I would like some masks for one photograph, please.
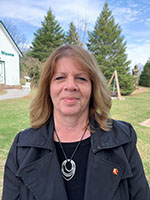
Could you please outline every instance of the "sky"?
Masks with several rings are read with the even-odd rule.
[[[56,19],[60,24],[65,31],[67,31],[70,23],[72,20],[77,27],[83,27],[85,21],[87,24],[87,31],[93,31],[95,23],[101,12],[106,1],[104,0],[40,0],[0,0],[0,21],[6,19],[12,22],[17,28],[20,33],[25,35],[27,44],[30,45],[34,38],[34,33],[41,27],[41,23],[46,15],[49,8],[51,8],[54,15]],[[124,37],[124,41],[127,41],[126,48],[127,46],[126,53],[128,56],[128,60],[131,60],[131,69],[137,64],[142,64],[144,66],[150,56],[150,1],[146,0],[107,0],[108,6],[111,11],[116,23],[120,25],[122,29],[122,34]]]

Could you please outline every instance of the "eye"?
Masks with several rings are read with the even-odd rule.
[[[54,79],[56,80],[63,80],[65,78],[63,76],[59,76]]]
[[[83,77],[77,77],[78,80],[83,81],[87,81],[87,79]]]

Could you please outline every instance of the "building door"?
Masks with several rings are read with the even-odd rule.
[[[5,73],[4,62],[0,61],[0,84],[5,84]]]

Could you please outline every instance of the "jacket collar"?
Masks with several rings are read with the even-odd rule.
[[[91,118],[90,123],[90,128],[92,131],[91,136],[91,140],[92,146],[94,153],[95,153],[101,150],[106,149],[114,148],[122,145],[127,143],[131,141],[131,138],[129,134],[130,133],[129,129],[130,128],[123,123],[124,122],[114,120],[110,120],[112,121],[112,126],[110,130],[108,131],[106,131],[102,130],[94,119],[95,118]]]
[[[131,141],[131,138],[129,134],[128,126],[124,125],[125,124],[119,121],[112,120],[112,128],[108,131],[106,131],[102,130],[94,119],[95,118],[91,118],[90,121],[91,137],[91,146],[94,153],[95,153],[104,149],[108,149],[117,147],[122,145]],[[53,150],[54,146],[53,139],[54,123],[53,116],[51,116],[49,120],[41,127],[39,129],[35,129],[31,128],[24,130],[21,135],[21,138],[18,143],[17,146],[23,147],[24,146],[41,148],[51,150]]]
[[[18,143],[17,146],[22,147],[34,147],[46,149],[51,150],[53,150],[54,146],[53,139],[54,123],[52,115],[49,120],[41,127],[37,129],[31,128],[26,129],[22,131],[19,138],[20,138]]]

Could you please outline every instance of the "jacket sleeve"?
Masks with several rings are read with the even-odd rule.
[[[20,181],[15,175],[17,171],[18,167],[17,160],[17,147],[18,135],[17,135],[13,143],[9,152],[5,166],[4,177],[3,187],[2,200],[20,200]]]
[[[133,175],[133,177],[129,179],[129,183],[130,199],[133,200],[150,200],[150,192],[149,188],[145,175],[142,162],[139,154],[136,147],[136,143],[137,139],[136,134],[134,130],[130,124],[131,137],[133,138],[131,145],[130,154],[129,160],[131,168]]]

